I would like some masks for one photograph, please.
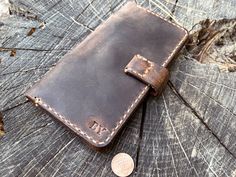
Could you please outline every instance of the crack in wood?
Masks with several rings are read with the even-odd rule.
[[[174,15],[178,1],[179,0],[176,0],[171,11],[172,15]]]
[[[7,47],[0,47],[0,52],[9,51],[15,50],[19,50],[34,51],[40,51],[38,52],[43,51],[67,51],[71,49],[43,49],[29,48],[21,48]]]
[[[0,75],[1,77],[4,76],[12,74],[24,73],[32,71],[41,70],[49,70],[57,64],[51,64],[53,65],[42,67],[35,67],[27,69],[14,71],[6,73],[4,73]]]
[[[179,146],[184,155],[186,160],[187,160],[188,163],[192,170],[193,169],[195,173],[198,177],[199,177],[199,174],[192,161],[190,161],[190,159],[187,154],[187,152],[183,145],[183,144],[180,139],[179,135],[178,135],[175,127],[173,123],[173,119],[172,121],[171,119],[167,105],[166,100],[164,94],[162,94],[163,101],[164,103],[164,107],[166,111],[167,117],[169,121],[171,127],[173,131],[174,135],[175,136]]]
[[[0,139],[3,135],[4,136],[5,133],[4,128],[3,115],[0,111]]]
[[[139,161],[140,150],[143,133],[143,129],[145,120],[146,112],[147,104],[147,100],[146,98],[143,102],[142,109],[142,113],[140,126],[139,133],[137,149],[136,156],[136,162],[135,166],[136,166],[135,170],[137,170],[138,169]]]
[[[215,99],[211,96],[207,95],[204,91],[201,91],[199,87],[197,87],[190,83],[186,81],[182,80],[178,78],[176,79],[178,80],[184,83],[184,82],[189,85],[197,89],[199,89],[199,92],[208,98],[212,100],[216,103],[221,107],[226,110],[231,114],[235,116],[236,116],[236,115],[233,111],[226,107],[222,105],[219,101]],[[228,89],[231,89],[232,91],[236,91],[234,88],[228,87],[224,85],[219,85]],[[214,85],[217,86],[217,84],[213,82],[208,81],[210,80],[205,80],[205,81]],[[184,73],[187,75],[189,74]]]
[[[50,123],[45,123],[45,124],[38,127],[34,127],[35,130],[26,134],[27,135],[23,135],[22,138],[25,138],[39,131],[41,131],[41,129],[43,129],[52,124],[54,122],[48,122]]]
[[[23,88],[28,85],[30,84],[27,83],[23,84],[21,83],[19,84],[18,84],[14,86],[12,86],[8,88],[7,87],[3,89],[2,88],[4,87],[0,87],[2,90],[2,92],[7,91],[11,91],[9,90],[15,89],[19,87],[23,87]]]
[[[11,107],[6,108],[2,110],[3,114],[5,112],[7,112],[22,105],[29,102],[29,100],[26,100],[26,101],[19,103]]]
[[[236,157],[227,147],[220,139],[211,129],[207,124],[208,123],[205,123],[203,119],[196,111],[182,96],[177,90],[174,85],[173,85],[171,81],[168,81],[168,84],[167,84],[173,92],[184,104],[184,105],[188,107],[191,111],[201,122],[211,134],[215,137],[222,147],[224,147],[228,153],[234,157],[236,160]]]

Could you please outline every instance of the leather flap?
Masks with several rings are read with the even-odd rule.
[[[149,85],[153,88],[153,92],[151,93],[156,96],[160,94],[167,83],[169,76],[169,72],[166,67],[162,67],[151,61],[150,61],[142,56],[140,55],[135,55],[128,64],[125,68],[125,73],[129,74],[140,80],[145,83]]]

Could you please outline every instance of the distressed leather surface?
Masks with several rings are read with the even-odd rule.
[[[124,73],[124,69],[134,55],[139,54],[151,61],[156,63],[160,66],[166,66],[182,46],[187,38],[187,34],[185,30],[174,25],[139,7],[134,2],[129,2],[115,14],[113,15],[102,24],[81,43],[64,56],[54,69],[47,73],[45,77],[27,92],[26,96],[42,108],[46,110],[56,118],[91,144],[96,147],[103,147],[109,144],[114,137],[125,123],[130,115],[145,96],[151,87]]]

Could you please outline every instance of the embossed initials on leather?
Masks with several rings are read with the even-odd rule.
[[[151,87],[148,85],[152,84],[155,89],[159,89],[158,82],[151,82],[161,80],[160,78],[156,80],[153,71],[151,67],[153,63],[159,66],[166,67],[169,62],[173,59],[184,44],[187,38],[187,32],[181,27],[171,22],[167,22],[166,20],[159,16],[138,6],[133,1],[128,3],[103,23],[82,42],[75,47],[61,59],[57,66],[46,75],[26,93],[27,97],[49,113],[77,134],[82,137],[89,143],[95,147],[105,147],[111,142],[125,124],[140,103],[147,94]],[[142,66],[138,76],[144,75],[142,71],[147,74],[144,78],[148,84],[132,77],[124,72],[125,67],[137,53],[149,60],[140,65],[132,65],[132,69],[136,66]],[[89,116],[94,114],[94,119]]]
[[[100,135],[104,132],[109,131],[107,128],[102,126],[102,125],[95,121],[91,121],[89,127],[89,128],[99,135]]]

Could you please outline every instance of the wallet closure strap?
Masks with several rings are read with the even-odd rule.
[[[158,95],[162,92],[164,87],[166,86],[169,76],[169,71],[164,67],[158,65],[154,62],[150,61],[147,59],[140,55],[135,55],[128,64],[125,68],[124,72],[132,76],[151,86],[153,90],[152,94],[156,96]]]

